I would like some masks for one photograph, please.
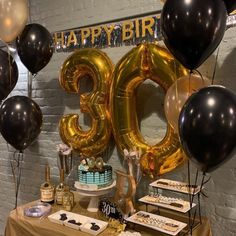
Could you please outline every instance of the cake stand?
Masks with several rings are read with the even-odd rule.
[[[90,200],[87,209],[90,212],[96,212],[98,211],[99,197],[100,197],[107,194],[115,187],[116,183],[115,179],[112,184],[106,187],[95,190],[88,189],[82,188],[79,187],[75,185],[76,191],[77,191],[79,195],[83,196],[90,197]]]

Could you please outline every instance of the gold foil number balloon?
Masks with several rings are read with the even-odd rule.
[[[167,90],[177,78],[188,74],[187,70],[177,62],[171,54],[165,49],[154,44],[142,44],[129,52],[120,60],[116,66],[110,95],[112,124],[114,135],[118,147],[123,154],[123,149],[131,150],[135,149],[141,151],[142,155],[140,161],[141,169],[151,177],[169,172],[175,168],[186,159],[185,158],[180,146],[178,135],[174,133],[173,128],[168,124],[166,135],[162,141],[153,146],[148,145],[143,138],[140,132],[137,117],[135,105],[136,100],[135,93],[136,88],[147,79],[149,79],[159,84],[164,89],[165,93]]]
[[[80,107],[81,111],[90,115],[92,119],[92,124],[90,129],[84,132],[79,125],[79,116],[76,114],[65,115],[60,121],[59,128],[61,137],[64,142],[85,156],[95,156],[106,149],[111,133],[111,128],[109,114],[107,110],[111,75],[113,66],[109,58],[102,51],[95,49],[82,49],[77,51],[76,51],[66,59],[62,66],[60,74],[60,84],[67,92],[79,93],[79,88],[78,83],[81,78],[88,77],[93,80],[93,91],[89,93],[85,93],[80,96]]]

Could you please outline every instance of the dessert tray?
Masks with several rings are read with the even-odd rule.
[[[135,214],[125,220],[136,224],[137,224],[154,229],[155,230],[171,235],[176,235],[188,225],[185,223],[168,218],[150,213],[142,211],[140,211]]]
[[[80,230],[87,233],[94,235],[97,235],[106,229],[108,224],[107,222],[99,220],[89,217],[74,213],[69,212],[67,211],[61,210],[57,212],[48,216],[48,219],[52,222],[69,227],[76,230]]]
[[[191,208],[190,209],[190,204],[188,201],[184,201],[183,199],[178,198],[166,197],[160,194],[155,194],[157,195],[147,195],[139,199],[139,201],[144,203],[164,208],[173,210],[184,213],[188,212]],[[194,203],[192,203],[192,208],[196,206],[196,204]]]
[[[151,183],[150,186],[157,188],[165,189],[182,193],[190,194],[195,195],[199,193],[200,191],[200,187],[199,185],[193,186],[194,185],[189,186],[187,183],[183,182],[175,181],[167,179],[160,179]]]

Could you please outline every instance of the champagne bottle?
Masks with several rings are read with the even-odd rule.
[[[45,182],[41,185],[40,189],[41,195],[40,200],[43,202],[52,204],[53,202],[54,204],[54,186],[51,184],[50,179],[50,167],[47,165],[45,168]]]
[[[68,211],[71,211],[74,205],[74,195],[71,191],[70,193],[69,186],[67,186],[66,185],[65,190],[63,197],[63,208]]]
[[[63,196],[65,191],[64,176],[64,170],[62,169],[60,169],[60,183],[57,185],[56,190],[55,197],[55,201],[58,205],[62,205]]]

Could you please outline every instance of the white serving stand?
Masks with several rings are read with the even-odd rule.
[[[200,190],[200,186],[199,185],[195,188],[191,187],[187,187],[188,185],[188,183],[177,181],[175,181],[167,179],[160,179],[158,180],[153,182],[149,184],[151,186],[155,188],[158,188],[173,191],[181,193],[195,195],[199,194]],[[177,188],[180,187],[182,186],[185,188]],[[165,183],[166,184],[161,184],[161,183]]]
[[[100,197],[109,193],[116,185],[116,181],[114,180],[112,184],[106,187],[99,189],[95,190],[82,188],[75,184],[76,191],[77,191],[79,195],[83,196],[90,197],[90,201],[88,205],[87,210],[90,212],[96,212],[98,211],[99,197]]]
[[[135,214],[125,220],[136,224],[137,224],[154,229],[154,230],[165,233],[166,234],[174,236],[179,234],[187,225],[188,224],[179,221],[173,220],[173,219],[150,213],[141,211],[140,211]],[[175,231],[174,232],[166,230],[167,229],[159,228],[161,227],[150,225],[152,224],[142,223],[140,222],[135,220],[135,219],[138,213],[139,215],[140,213],[148,215],[153,218],[161,221],[165,223],[172,223],[176,225],[178,225],[178,229]]]
[[[147,203],[149,205],[151,205],[164,208],[176,211],[183,213],[187,213],[190,209],[194,208],[197,205],[194,203],[192,203],[192,208],[190,208],[190,203],[186,201],[183,200],[179,201],[181,200],[176,200],[176,204],[177,203],[183,204],[183,207],[181,208],[173,206],[171,204],[159,202],[151,202],[147,200],[146,201],[146,196],[141,198],[140,197],[139,201],[145,203],[147,207]]]

